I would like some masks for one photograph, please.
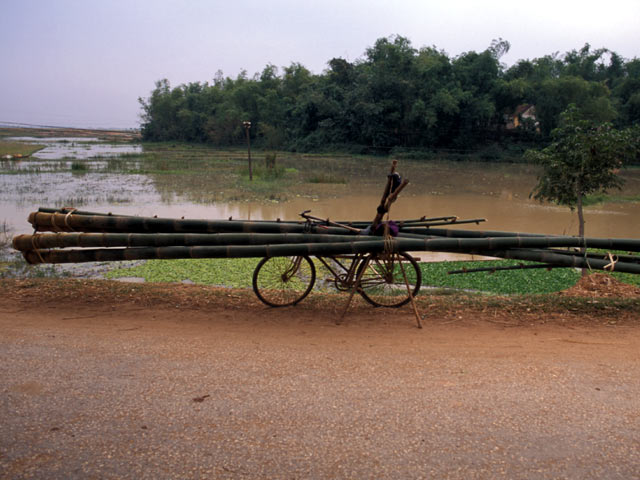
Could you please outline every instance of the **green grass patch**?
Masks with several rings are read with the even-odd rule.
[[[538,269],[529,269],[489,272],[480,272],[450,275],[446,273],[453,270],[521,265],[528,262],[506,260],[491,261],[439,262],[420,263],[423,279],[423,286],[437,288],[439,294],[456,291],[467,291],[482,292],[497,295],[541,295],[564,290],[576,284],[580,277],[580,272],[572,268]],[[236,288],[251,288],[253,271],[260,259],[255,258],[241,259],[195,259],[173,260],[150,260],[136,267],[118,269],[107,272],[105,276],[110,279],[125,277],[142,277],[147,282],[180,282],[188,280],[198,284],[224,286]],[[333,290],[330,272],[316,260],[317,280],[316,288]],[[613,272],[612,276],[621,282],[640,286],[640,275]]]
[[[640,287],[640,275],[637,274],[618,272],[613,271],[610,275],[617,280],[624,283]]]
[[[640,202],[640,195],[618,195],[598,194],[594,194],[586,197],[583,201],[584,206],[600,205],[606,203],[633,203]]]
[[[500,271],[493,273],[482,272],[454,275],[447,275],[448,271],[457,269],[516,265],[523,262],[505,261],[471,262],[441,262],[420,264],[423,276],[423,285],[445,289],[480,291],[495,294],[543,294],[567,289],[576,283],[580,277],[579,273],[573,269],[537,269],[506,271]],[[112,279],[124,277],[142,277],[148,282],[179,282],[189,280],[199,284],[227,286],[237,288],[250,288],[253,272],[260,259],[195,259],[173,260],[150,260],[136,267],[114,270],[107,273],[106,277]],[[322,281],[332,276],[316,262],[319,285],[327,288],[326,282],[322,286]]]
[[[44,146],[30,143],[17,142],[11,141],[0,141],[0,157],[5,155],[18,156],[28,156],[44,148]]]
[[[180,282],[187,280],[200,284],[223,286],[238,288],[247,288],[251,286],[253,272],[260,259],[255,258],[239,259],[190,259],[168,260],[150,260],[141,265],[135,267],[115,270],[106,273],[105,276],[110,279],[126,277],[142,277],[147,282]]]
[[[253,181],[259,180],[269,182],[271,182],[283,179],[288,172],[283,166],[266,167],[261,165],[254,164],[252,167],[252,173]],[[249,179],[249,171],[248,164],[239,168],[239,172],[245,179]]]
[[[574,285],[580,279],[580,273],[574,269],[568,268],[557,268],[550,271],[546,269],[529,269],[489,272],[479,272],[449,275],[448,271],[467,269],[504,267],[531,263],[522,261],[502,260],[494,261],[463,261],[421,263],[424,286],[478,291],[496,294],[544,294],[564,290]]]
[[[42,265],[29,265],[21,258],[10,260],[0,260],[0,279],[7,278],[60,278],[68,276],[59,270],[56,265],[40,264]]]

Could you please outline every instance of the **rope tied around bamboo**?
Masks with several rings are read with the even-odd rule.
[[[616,263],[618,263],[618,257],[610,252],[607,252],[608,260],[609,258],[609,263],[603,267],[603,270],[613,272],[615,268]]]

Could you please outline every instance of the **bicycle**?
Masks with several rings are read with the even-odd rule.
[[[357,291],[366,301],[374,306],[396,308],[404,305],[411,301],[410,290],[413,298],[419,293],[422,279],[421,271],[415,259],[409,253],[386,253],[382,252],[347,255],[314,256],[331,275],[329,281],[340,291]],[[311,291],[316,281],[316,264],[309,256],[292,256],[290,257],[266,257],[259,262],[254,271],[252,285],[256,296],[265,304],[274,307],[279,307],[295,305],[302,301]],[[306,211],[300,214],[309,224],[338,226],[351,230],[355,230],[348,226],[310,216]]]

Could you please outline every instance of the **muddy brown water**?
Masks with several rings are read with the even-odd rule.
[[[0,196],[0,216],[16,231],[23,232],[31,228],[26,221],[28,214],[39,206],[73,206],[81,204],[82,208],[117,213],[166,217],[259,219],[297,219],[300,212],[310,209],[314,215],[339,220],[355,219],[362,220],[372,219],[375,214],[374,206],[379,202],[379,195],[370,194],[348,195],[336,198],[320,199],[297,197],[282,203],[234,202],[219,204],[200,204],[184,202],[179,198],[169,202],[160,198],[158,193],[153,191],[153,185],[147,178],[119,178],[114,174],[111,182],[126,181],[126,189],[122,185],[112,191],[104,191],[104,179],[83,178],[82,181],[58,175],[52,181],[58,189],[68,191],[67,195],[58,195],[39,184],[30,189],[28,179],[0,178],[0,186],[4,191]],[[462,219],[484,218],[488,221],[477,225],[465,225],[456,228],[496,230],[573,235],[577,234],[577,217],[568,208],[540,203],[524,198],[467,194],[432,195],[428,194],[405,195],[392,206],[391,218],[402,219],[429,216],[456,215]],[[640,238],[639,207],[637,203],[609,203],[586,208],[586,228],[588,236],[603,237]]]
[[[87,210],[160,217],[260,219],[297,219],[302,210],[312,210],[313,215],[339,220],[372,220],[385,180],[375,181],[384,162],[373,160],[355,166],[362,171],[350,170],[347,184],[323,186],[308,184],[295,186],[283,195],[285,201],[222,202],[213,200],[193,181],[193,177],[167,174],[159,176],[92,172],[76,175],[69,171],[20,174],[0,169],[0,222],[14,234],[29,232],[31,228],[27,221],[28,214],[41,206],[71,206]],[[529,165],[519,165],[442,161],[425,163],[402,161],[402,173],[412,181],[392,208],[391,218],[398,219],[455,215],[461,218],[486,218],[486,222],[476,225],[462,225],[456,228],[575,235],[578,231],[577,216],[565,207],[539,203],[529,198],[529,194],[536,182],[536,171]],[[586,232],[590,237],[640,238],[640,203],[627,201],[598,204],[586,208]],[[619,194],[640,199],[640,168],[624,169],[625,189]],[[215,177],[204,181],[204,188],[215,188]]]

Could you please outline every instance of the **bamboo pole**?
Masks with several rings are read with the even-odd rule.
[[[302,223],[249,221],[227,220],[199,220],[125,216],[87,215],[40,212],[32,212],[29,216],[29,221],[37,231],[70,232],[153,233],[297,233],[305,233],[308,229],[312,232],[343,235],[349,233],[342,228],[336,227],[327,227]]]
[[[353,242],[314,244],[305,243],[295,244],[236,246],[188,246],[119,248],[55,250],[30,250],[22,253],[28,263],[76,263],[98,261],[114,261],[148,259],[209,258],[236,258],[290,256],[302,255],[317,256],[364,253],[377,253],[385,251],[385,241],[359,241]],[[631,273],[640,273],[640,264],[619,261],[613,265],[611,260],[591,259],[583,257],[579,254],[573,255],[558,254],[548,250],[504,249],[506,250],[474,250],[474,253],[493,257],[536,261],[556,265],[580,268],[605,269]],[[395,241],[391,247],[396,254],[399,250],[398,245]],[[459,250],[439,250],[443,251],[461,251]]]
[[[60,247],[137,247],[148,246],[161,247],[165,246],[244,245],[335,243],[345,243],[360,242],[370,244],[383,244],[385,240],[381,237],[360,235],[344,235],[345,231],[341,229],[342,235],[284,233],[276,234],[246,233],[216,234],[135,234],[113,233],[69,233],[22,235],[15,237],[13,241],[14,248],[21,251]],[[499,237],[477,238],[409,238],[397,237],[390,240],[398,251],[442,251],[474,253],[479,250],[495,250],[519,248],[552,248],[581,247],[640,252],[640,240],[628,239],[618,239],[563,237]],[[556,252],[570,256],[571,252]]]
[[[46,213],[61,213],[65,214],[70,213],[78,215],[103,216],[113,216],[114,214],[110,212],[106,213],[102,212],[95,212],[78,210],[72,207],[53,208],[49,207],[39,207],[37,212]],[[117,214],[117,216],[128,216],[130,215]]]
[[[499,231],[490,231],[450,229],[438,228],[431,228],[411,227],[401,227],[399,232],[407,233],[452,238],[472,238],[495,237],[537,237],[554,236],[534,233]]]
[[[397,222],[400,227],[426,227],[431,226],[476,223],[487,221],[483,218],[473,219],[460,219],[456,216],[442,216],[437,217],[402,220]],[[78,210],[70,207],[57,208],[45,207],[40,207],[37,212],[44,213],[51,213],[68,214],[90,216],[106,216],[133,217],[128,215]],[[359,229],[363,229],[369,226],[372,222],[359,220],[358,221],[348,220],[343,221],[335,221],[330,223],[335,226],[337,224],[343,227],[353,227]],[[303,220],[261,220],[260,223],[281,223],[299,225],[303,225],[307,222]],[[309,217],[325,222],[330,221],[314,217]]]
[[[403,220],[395,222],[401,229],[406,228],[426,228],[434,226],[468,224],[475,223],[473,224],[478,224],[487,220],[483,218],[465,219],[460,220],[458,219],[451,219],[447,220],[448,217],[442,217],[445,218],[441,220],[423,221],[416,220],[412,221]],[[368,222],[354,221],[343,221],[338,223],[362,229],[370,225]]]
[[[603,259],[609,258],[609,252],[605,253],[601,252],[588,252],[588,251],[583,254],[580,252],[568,250],[553,250],[553,253],[570,255],[574,255],[579,254],[588,258]],[[640,264],[640,255],[631,255],[619,254],[615,254],[611,254],[613,255],[617,261],[621,261],[627,263],[636,263]]]
[[[533,265],[517,264],[519,265],[507,266],[488,267],[478,268],[465,268],[458,270],[449,271],[446,273],[451,275],[456,274],[464,274],[469,273],[488,272],[493,273],[499,271],[519,270],[532,269],[545,269],[550,270],[554,268],[571,268],[568,266],[562,266],[546,264],[537,264]]]
[[[533,261],[543,262],[553,266],[561,266],[577,268],[587,268],[595,270],[604,270],[640,274],[640,265],[635,263],[617,262],[613,266],[611,260],[592,259],[584,258],[579,252],[574,256],[558,254],[548,251],[541,251],[515,249],[508,250],[485,252],[481,254],[502,258]]]
[[[136,234],[118,233],[42,233],[38,234],[24,234],[13,238],[13,248],[20,251],[26,251],[38,249],[64,248],[153,247],[178,246],[235,245],[254,245],[308,243],[330,243],[375,240],[377,237],[340,235],[288,233],[280,234],[245,233],[197,234],[176,234],[168,233],[150,234],[140,233]]]
[[[306,243],[298,244],[235,246],[201,246],[187,247],[183,246],[163,247],[109,248],[59,250],[54,249],[46,250],[31,250],[22,253],[24,257],[30,264],[45,263],[72,263],[153,259],[221,258],[238,258],[292,256],[319,256],[364,253],[376,253],[384,250],[384,243],[377,241],[369,242],[364,241],[347,243],[311,244]]]
[[[303,231],[307,224],[303,221],[273,221],[181,219],[132,216],[118,214],[77,211],[70,209],[59,209],[42,207],[29,215],[29,221],[38,231],[91,231],[134,232],[155,232],[159,233],[184,232],[196,233],[217,232],[265,231],[273,233]],[[478,223],[486,219],[470,219],[451,222],[445,220],[452,217],[434,217],[428,225],[422,224],[422,219],[400,221],[400,231],[404,233],[439,236],[513,236],[517,235],[526,236],[539,235],[514,232],[486,232],[442,229],[430,229],[429,226],[448,225],[466,223]],[[352,227],[358,229],[366,228],[371,223],[364,221],[340,221],[335,223]],[[338,231],[326,231],[327,226],[314,224],[313,228],[323,230],[323,233],[345,233]],[[107,217],[99,219],[93,217]]]

